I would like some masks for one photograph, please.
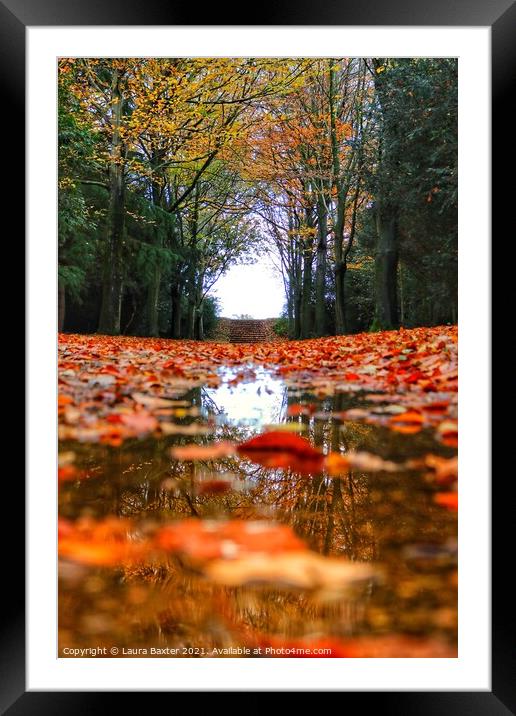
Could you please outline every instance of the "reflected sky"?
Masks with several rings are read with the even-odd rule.
[[[225,383],[216,389],[206,389],[204,393],[208,401],[213,401],[211,408],[217,415],[217,421],[222,424],[249,426],[261,431],[264,426],[280,422],[286,417],[287,393],[285,383],[264,371],[256,370],[256,379],[252,382],[240,382],[236,385],[230,385],[231,373],[225,374]]]

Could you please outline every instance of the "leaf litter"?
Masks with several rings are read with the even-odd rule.
[[[457,509],[457,458],[430,450],[418,457],[392,458],[353,446],[323,449],[312,441],[318,424],[325,422],[359,434],[358,427],[388,431],[406,440],[420,434],[447,451],[457,447],[457,335],[455,327],[438,327],[275,344],[206,344],[189,341],[61,335],[59,341],[59,437],[62,444],[58,475],[64,495],[70,495],[67,485],[80,484],[83,476],[100,473],[86,470],[76,456],[79,444],[121,449],[124,443],[175,440],[183,441],[163,450],[173,475],[160,482],[171,485],[166,494],[181,496],[194,516],[171,520],[162,512],[156,522],[119,516],[59,518],[59,554],[64,563],[134,574],[186,569],[217,588],[283,590],[341,599],[351,589],[383,589],[384,569],[377,559],[350,560],[346,554],[329,554],[315,537],[301,538],[292,527],[281,523],[295,504],[298,516],[304,514],[298,501],[289,503],[293,483],[302,491],[325,488],[326,504],[331,506],[359,474],[413,478],[422,474],[434,508],[452,515]],[[223,425],[188,397],[193,392],[226,384],[231,390],[256,379],[258,368],[284,381],[299,401],[286,406],[283,420],[263,424],[261,433],[242,430],[237,439],[225,437]],[[433,657],[453,652],[453,646],[432,637],[412,637],[394,633],[386,637],[327,638],[333,645],[333,655],[398,656],[420,653]],[[256,469],[275,476],[270,501],[276,492],[278,508],[269,512],[254,501],[260,490]],[[262,643],[302,644],[326,641],[267,636]],[[336,408],[338,396],[353,398],[354,407]],[[235,369],[230,374],[221,371],[222,365]],[[374,609],[368,617],[375,624]],[[274,393],[266,386],[263,395]],[[260,401],[262,386],[255,393]],[[216,500],[227,501],[215,508]]]

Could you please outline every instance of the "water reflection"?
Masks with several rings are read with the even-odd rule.
[[[420,471],[370,473],[353,471],[336,479],[325,474],[301,475],[289,469],[270,469],[235,456],[197,462],[172,460],[169,455],[170,446],[225,441],[243,442],[269,424],[294,426],[323,451],[365,450],[392,459],[416,457],[430,451],[448,457],[453,451],[436,443],[431,434],[400,435],[381,427],[338,420],[337,413],[361,403],[363,396],[339,393],[321,398],[284,384],[263,372],[235,384],[229,374],[220,388],[195,388],[184,396],[201,414],[176,419],[178,425],[209,425],[210,434],[166,436],[158,440],[127,441],[120,448],[67,442],[61,449],[74,451],[82,479],[64,484],[60,491],[59,514],[65,518],[118,516],[134,518],[143,534],[161,524],[189,517],[263,519],[290,525],[317,553],[380,565],[381,578],[347,594],[282,588],[261,585],[229,588],[213,584],[179,559],[122,569],[90,568],[63,561],[60,574],[60,647],[115,643],[130,648],[157,646],[202,649],[240,645],[252,634],[262,632],[288,638],[316,635],[341,638],[351,635],[436,634],[452,642],[456,637],[456,516],[433,503],[434,488]],[[310,415],[289,416],[288,407],[301,402],[314,406]]]
[[[252,375],[256,377],[252,380],[232,383],[238,373],[234,371],[226,373],[224,383],[217,389],[202,389],[202,403],[208,413],[216,415],[218,424],[245,425],[260,430],[266,425],[278,423],[285,418],[287,402],[287,389],[284,382],[272,376],[262,369],[257,369]]]

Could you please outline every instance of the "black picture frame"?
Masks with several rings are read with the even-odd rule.
[[[21,176],[9,179],[11,190],[10,214],[19,203],[17,227],[21,225],[24,214],[23,184],[25,131],[23,118],[25,110],[25,31],[28,26],[163,25],[185,26],[196,24],[202,11],[204,25],[298,25],[448,26],[490,26],[492,34],[492,122],[502,130],[507,121],[501,113],[507,111],[516,65],[516,7],[512,0],[433,0],[429,2],[410,0],[362,0],[356,4],[320,0],[316,3],[283,0],[260,10],[260,23],[246,23],[238,13],[239,22],[230,21],[231,15],[216,3],[204,8],[163,2],[159,0],[104,0],[100,3],[83,0],[0,0],[0,74],[6,124],[2,153],[11,152],[10,166],[16,167]],[[346,692],[346,708],[358,695],[361,705],[378,706],[383,713],[492,715],[516,713],[516,647],[509,628],[514,611],[509,599],[503,600],[508,545],[501,526],[512,524],[512,502],[507,499],[496,481],[493,485],[492,596],[492,691],[414,692]],[[8,604],[2,611],[2,634],[0,698],[0,712],[15,716],[40,713],[63,714],[98,713],[119,706],[120,693],[25,691],[24,547],[21,525],[17,539],[8,542],[4,533],[4,586],[2,590]],[[503,215],[510,204],[510,185],[502,172],[502,161],[507,164],[507,147],[502,147],[501,132],[493,132],[493,217]],[[21,513],[24,502],[24,488],[21,478],[17,487],[10,487],[9,503],[18,505]],[[132,692],[131,699],[139,703],[140,695]]]

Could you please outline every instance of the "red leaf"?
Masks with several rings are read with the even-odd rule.
[[[290,468],[302,474],[306,474],[319,472],[323,468],[324,455],[310,444],[306,439],[294,434],[283,431],[271,431],[260,435],[238,446],[237,451],[254,462],[269,468]]]
[[[186,374],[185,373],[182,367],[177,364],[174,360],[170,360],[162,364],[162,368],[171,371],[177,375],[183,376]]]
[[[322,453],[311,445],[309,441],[302,437],[285,431],[272,431],[263,433],[248,441],[241,444],[237,447],[238,452],[248,454],[257,451],[263,452],[278,451],[310,459],[317,459],[322,457]]]
[[[458,492],[445,492],[443,493],[437,493],[434,497],[434,501],[439,505],[446,508],[454,511],[458,510]]]
[[[312,404],[294,404],[287,407],[287,415],[291,416],[310,415],[314,413],[316,409],[316,406]]]

